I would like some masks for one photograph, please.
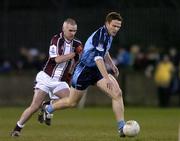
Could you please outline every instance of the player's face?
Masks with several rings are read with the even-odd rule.
[[[66,24],[64,28],[63,27],[64,36],[67,40],[71,40],[75,38],[74,37],[77,31],[77,25]]]
[[[121,23],[123,22],[116,20],[112,20],[110,23],[106,22],[106,26],[108,30],[108,32],[111,36],[115,36],[121,27]]]

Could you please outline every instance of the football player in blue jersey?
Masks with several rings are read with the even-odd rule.
[[[125,123],[124,118],[124,106],[123,101],[122,92],[118,83],[115,77],[118,77],[119,73],[118,69],[114,64],[109,53],[109,50],[111,46],[113,38],[117,33],[120,29],[123,20],[120,14],[116,12],[110,12],[106,17],[105,24],[94,32],[88,39],[85,44],[80,60],[74,71],[72,80],[72,84],[69,97],[63,98],[52,104],[44,106],[44,111],[47,115],[58,109],[62,109],[76,106],[82,96],[86,93],[87,89],[90,85],[95,85],[108,94],[108,95],[112,100],[112,108],[116,118],[118,126],[118,130],[121,137],[125,137],[123,131],[123,127]],[[105,64],[107,63],[110,66],[114,75],[108,74]]]

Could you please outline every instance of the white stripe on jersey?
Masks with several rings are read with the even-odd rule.
[[[81,41],[75,39],[73,40],[81,44]]]
[[[61,79],[68,64],[68,61],[64,62],[61,63],[56,65],[53,71],[52,78],[56,80],[60,80]],[[72,44],[73,42],[70,43],[64,42],[63,48],[63,52],[62,55],[65,55],[70,53],[72,49]]]

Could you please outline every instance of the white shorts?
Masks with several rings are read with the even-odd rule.
[[[58,97],[53,94],[63,89],[70,89],[68,84],[64,81],[58,81],[53,79],[43,71],[41,71],[37,74],[36,79],[36,84],[34,88],[37,88],[42,90],[48,94],[49,94],[50,98],[53,99],[58,99]]]

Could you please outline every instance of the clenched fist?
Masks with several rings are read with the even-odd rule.
[[[82,51],[83,50],[82,46],[79,46],[75,48],[75,52],[76,54],[80,54]]]

